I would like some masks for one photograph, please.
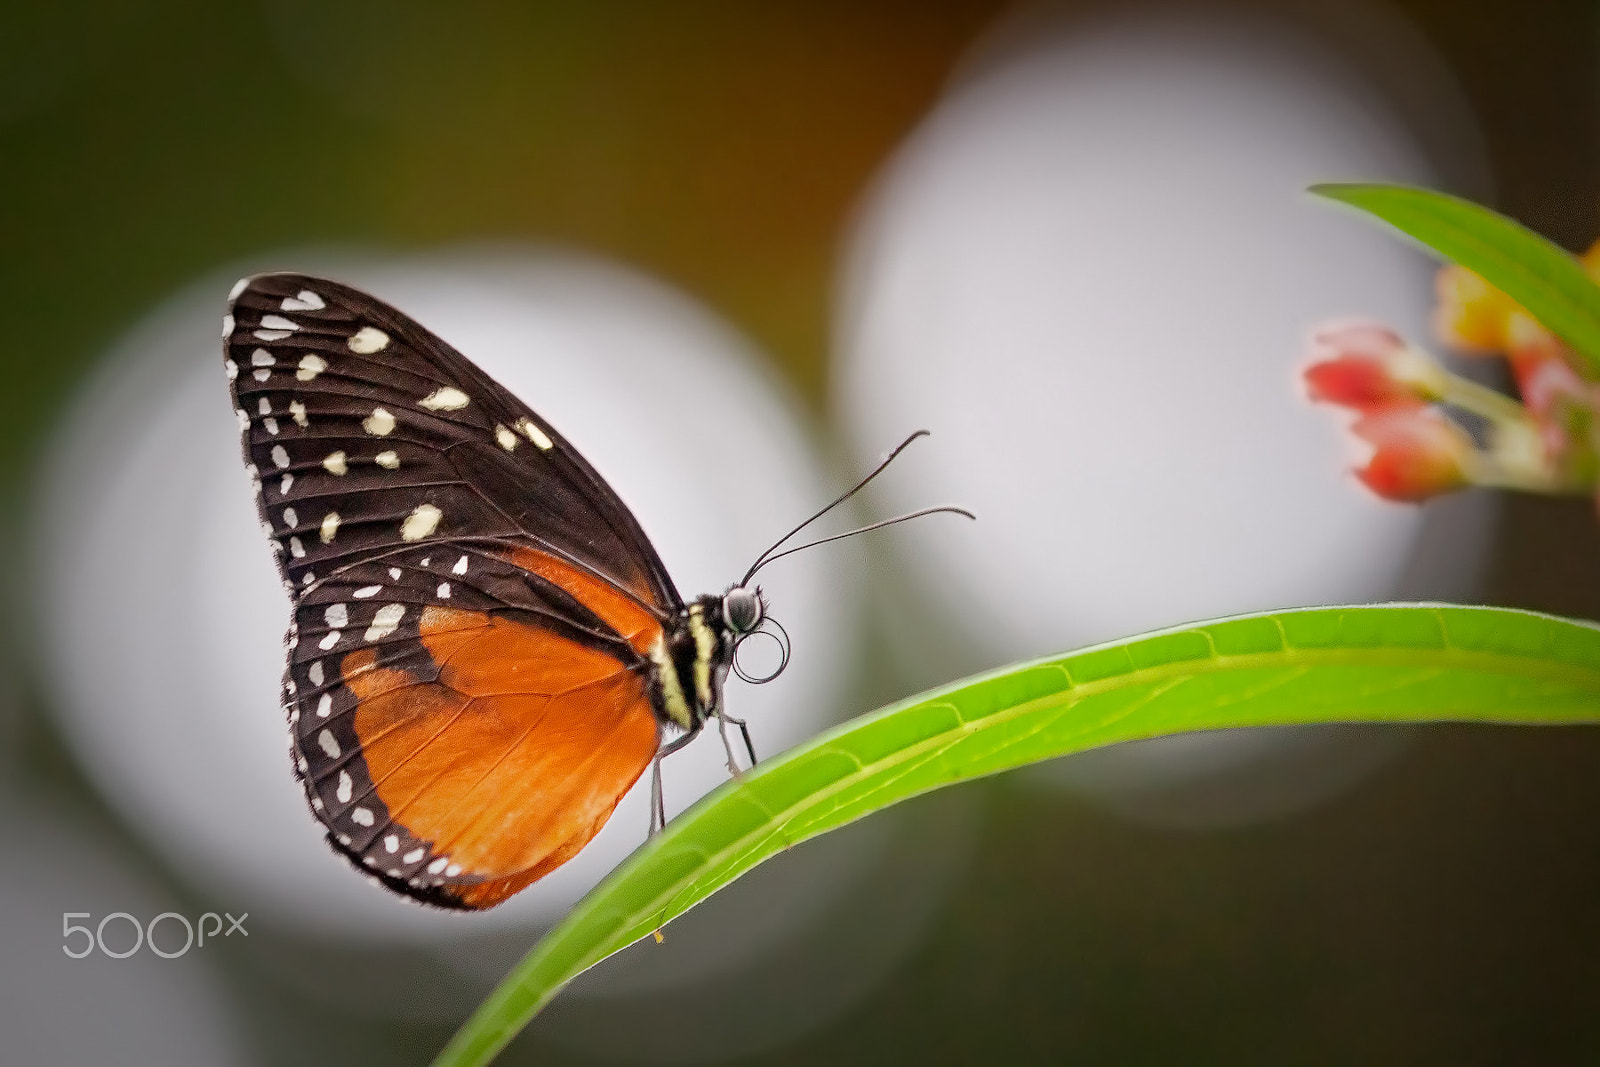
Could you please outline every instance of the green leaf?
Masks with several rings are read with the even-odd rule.
[[[1501,214],[1460,198],[1422,189],[1376,184],[1325,184],[1312,186],[1310,192],[1362,209],[1388,223],[1448,259],[1474,271],[1526,309],[1535,319],[1566,341],[1600,372],[1600,289],[1573,256],[1545,238]]]
[[[964,680],[857,719],[756,767],[711,794],[633,854],[547,935],[488,998],[435,1061],[436,1067],[485,1064],[574,976],[669,922],[776,852],[920,793],[1034,762],[1119,742],[1190,731],[1281,724],[1449,720],[1533,724],[1600,722],[1600,627],[1527,612],[1442,605],[1386,605],[1309,609],[1229,618],[1150,634]]]

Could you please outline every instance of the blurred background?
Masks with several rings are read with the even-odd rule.
[[[937,519],[783,562],[762,575],[796,650],[781,681],[729,692],[766,754],[886,701],[985,667],[1209,616],[1314,603],[1449,598],[1600,618],[1593,504],[1470,493],[1415,509],[1380,503],[1356,487],[1334,418],[1303,403],[1295,380],[1307,330],[1320,319],[1372,315],[1426,341],[1434,263],[1399,239],[1303,195],[1314,180],[1407,180],[1482,199],[1575,250],[1600,236],[1600,16],[1583,0],[1191,3],[469,3],[116,3],[0,4],[0,305],[9,417],[0,423],[0,514],[10,625],[0,653],[0,811],[9,829],[0,906],[0,1023],[10,1063],[421,1064],[560,912],[644,837],[637,795],[581,858],[504,909],[472,918],[427,913],[369,887],[322,847],[288,767],[276,691],[286,610],[253,514],[216,348],[227,290],[241,273],[283,268],[344,278],[398,304],[515,390],[583,449],[637,511],[685,595],[723,588],[769,542],[914,428],[933,430],[840,523],[948,501],[974,508],[977,525]],[[504,1063],[1578,1063],[1597,1059],[1600,985],[1600,738],[1592,731],[1445,727],[1242,732],[1126,746],[942,792],[796,849],[577,982],[504,1053]],[[720,746],[709,740],[669,763],[674,811],[720,781]],[[247,931],[177,951],[204,913],[243,915]]]

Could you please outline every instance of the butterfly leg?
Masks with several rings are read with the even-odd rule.
[[[752,741],[746,721],[734,718],[718,711],[719,730],[726,750],[729,771],[732,776],[738,777],[741,772],[736,762],[731,741],[728,734],[727,726],[731,723],[739,728],[749,757],[751,768],[757,763]]]
[[[653,837],[658,832],[664,829],[666,820],[662,782],[661,766],[664,758],[684,747],[696,737],[700,727],[698,722],[695,727],[682,736],[659,748],[652,764],[651,807],[649,836]]]

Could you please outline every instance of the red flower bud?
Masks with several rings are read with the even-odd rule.
[[[1461,428],[1430,407],[1405,403],[1372,409],[1355,423],[1353,433],[1374,445],[1376,450],[1366,466],[1355,473],[1376,494],[1394,501],[1416,502],[1459,488],[1469,482],[1467,468],[1475,456],[1471,439]]]
[[[1392,381],[1381,364],[1361,359],[1344,358],[1313,364],[1304,373],[1310,399],[1360,409],[1410,399],[1410,393]]]
[[[1513,361],[1514,370],[1525,406],[1536,419],[1544,420],[1553,415],[1561,404],[1589,404],[1589,388],[1564,360],[1558,356],[1528,357]]]
[[[1406,345],[1396,332],[1371,321],[1324,325],[1313,334],[1311,357],[1317,361],[1304,372],[1310,398],[1362,410],[1402,403],[1416,403],[1435,398],[1444,372],[1425,356]]]

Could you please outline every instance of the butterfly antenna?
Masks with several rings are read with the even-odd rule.
[[[921,429],[912,433],[897,446],[869,473],[856,484],[784,535],[759,556],[739,584],[744,587],[759,569],[776,557],[772,554],[786,542],[805,528],[860,491],[886,468],[906,448],[918,438],[931,435],[929,430]]]
[[[745,578],[745,584],[762,567],[785,556],[826,543],[854,536],[927,515],[942,513],[957,514],[973,520],[977,519],[974,514],[959,506],[947,505],[926,508],[803,544],[768,556],[758,563]]]

